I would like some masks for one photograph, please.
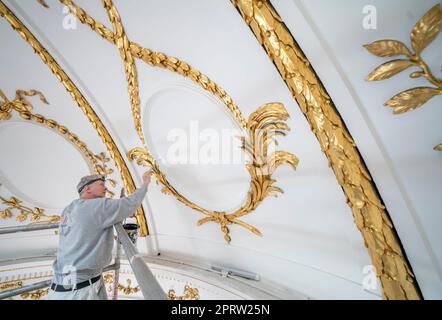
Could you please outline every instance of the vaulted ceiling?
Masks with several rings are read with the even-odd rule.
[[[178,201],[177,196],[163,191],[164,183],[152,183],[142,207],[149,235],[138,239],[139,251],[151,256],[159,254],[178,261],[191,261],[196,264],[217,264],[260,274],[263,283],[280,287],[293,297],[328,298],[381,299],[382,291],[379,281],[368,288],[364,284],[374,262],[365,244],[372,245],[359,230],[346,194],[309,121],[273,63],[235,6],[229,1],[113,1],[126,35],[114,44],[80,21],[60,1],[46,0],[48,9],[36,1],[2,0],[55,60],[86,100],[79,104],[51,71],[51,63],[46,63],[4,18],[0,18],[0,89],[9,101],[16,99],[16,90],[38,90],[50,104],[43,103],[37,95],[25,98],[33,107],[30,113],[39,115],[27,120],[16,110],[11,111],[11,119],[0,118],[0,194],[4,199],[17,198],[28,208],[41,207],[47,215],[59,214],[66,205],[77,196],[75,188],[79,178],[104,163],[115,186],[108,185],[117,198],[121,188],[141,184],[141,175],[147,169],[128,156],[129,150],[146,147],[171,186],[191,203],[211,212],[233,212],[247,203],[251,177],[246,167],[237,135],[244,134],[242,119],[246,120],[260,107],[269,103],[281,103],[290,117],[285,122],[291,130],[279,137],[277,149],[299,160],[296,170],[288,163],[277,168],[271,177],[284,193],[267,197],[239,220],[256,229],[237,224],[228,225],[229,233],[213,220],[198,226],[197,221],[208,216]],[[440,96],[436,96],[418,110],[396,116],[383,104],[393,96],[409,88],[429,85],[425,79],[411,79],[406,72],[386,81],[368,82],[363,79],[376,67],[387,60],[372,55],[362,46],[381,39],[396,39],[410,45],[410,32],[417,21],[438,2],[430,0],[372,1],[368,12],[365,1],[275,0],[272,4],[312,66],[354,141],[354,150],[358,150],[383,204],[425,298],[442,298],[442,237],[441,233],[442,153],[432,149],[442,140]],[[59,241],[53,230],[23,234],[0,235],[0,261],[53,254]],[[88,21],[95,28],[118,34],[100,1],[76,0],[76,4],[102,26]],[[441,41],[440,35],[421,54],[436,77],[440,77]],[[219,150],[218,161],[192,161],[192,153],[209,144]],[[188,158],[186,163],[170,161],[178,139],[183,139]],[[17,221],[18,211],[10,210],[13,217],[1,219],[1,227],[31,223],[31,214],[22,222]],[[131,55],[138,48],[147,48],[143,53],[162,52],[150,56],[150,64]],[[363,28],[373,6],[376,14],[376,29]],[[177,70],[175,61],[193,68],[194,74]],[[133,107],[136,87],[139,91],[139,112]],[[138,81],[128,88],[125,71]],[[404,271],[398,269],[393,274],[402,277]],[[0,209],[5,210],[9,206],[3,202]]]

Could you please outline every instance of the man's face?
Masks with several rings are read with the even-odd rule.
[[[105,197],[107,188],[106,189],[105,182],[100,180],[99,180],[85,187],[86,188],[88,188],[85,190],[88,195],[92,198],[101,198]]]

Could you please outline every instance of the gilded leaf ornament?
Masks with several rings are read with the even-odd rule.
[[[177,296],[174,289],[170,289],[168,292],[167,296],[168,300],[200,300],[199,291],[197,288],[193,288],[189,285],[185,285],[183,295],[181,296]]]
[[[44,213],[44,209],[36,207],[34,209],[24,206],[20,200],[15,197],[10,197],[10,199],[6,199],[0,196],[1,203],[7,206],[6,208],[0,211],[0,216],[4,219],[11,218],[14,210],[20,213],[16,218],[17,222],[22,222],[26,221],[30,216],[31,224],[44,223],[57,223],[60,219],[60,215],[48,215]]]
[[[115,166],[118,170],[126,192],[130,194],[135,191],[135,184],[127,165],[122,155],[106,127],[96,113],[91,105],[75,84],[53,57],[42,45],[38,40],[4,3],[0,0],[0,17],[4,18],[11,26],[32,48],[36,54],[40,57],[43,62],[57,78],[87,118],[99,136],[106,147],[107,151],[114,162]],[[140,226],[140,236],[143,237],[149,234],[146,220],[144,215],[144,211],[141,205],[137,210],[136,217],[137,221]],[[58,130],[65,131],[61,126]],[[45,1],[38,1],[43,5]]]
[[[33,292],[28,292],[20,294],[20,297],[23,299],[29,299],[36,300],[40,300],[43,296],[48,295],[49,291],[49,288],[45,289],[40,289]]]
[[[404,43],[394,40],[379,40],[364,46],[371,54],[381,57],[405,56],[407,59],[390,61],[385,63],[378,67],[366,77],[366,81],[376,81],[388,79],[397,74],[411,67],[418,67],[420,71],[413,71],[410,75],[411,78],[418,78],[423,77],[435,87],[423,87],[413,88],[402,92],[396,95],[386,102],[385,106],[391,107],[396,115],[411,111],[420,107],[436,96],[442,94],[442,80],[435,77],[421,55],[422,51],[433,41],[440,32],[441,28],[442,16],[440,5],[438,4],[430,9],[415,25],[411,33],[411,46],[414,51],[414,54]],[[440,144],[433,149],[441,152]]]
[[[128,152],[128,157],[132,160],[137,160],[138,165],[151,167],[154,175],[159,183],[163,185],[162,192],[172,196],[189,207],[208,216],[196,222],[198,226],[212,221],[219,224],[226,243],[231,241],[229,226],[235,224],[245,228],[257,235],[262,235],[258,229],[237,218],[252,213],[267,196],[275,196],[283,190],[273,185],[276,181],[270,177],[277,167],[288,162],[295,170],[298,160],[294,155],[287,152],[279,151],[272,154],[267,154],[268,145],[275,140],[275,135],[284,135],[290,128],[283,122],[288,119],[288,114],[283,105],[278,103],[269,103],[258,109],[246,122],[239,108],[225,90],[199,71],[180,59],[142,47],[138,44],[129,40],[124,30],[124,26],[117,10],[112,0],[103,0],[103,5],[109,19],[112,24],[113,30],[109,30],[102,23],[95,20],[72,0],[60,0],[83,24],[87,24],[94,31],[117,47],[123,60],[135,127],[136,131],[144,146],[134,148]],[[245,204],[239,209],[231,213],[207,210],[192,202],[183,196],[170,184],[146,146],[142,137],[139,98],[138,79],[135,59],[139,59],[154,67],[161,67],[188,78],[221,100],[233,115],[241,127],[248,133],[248,137],[243,137],[243,148],[254,160],[246,166],[251,176],[250,189]]]
[[[94,173],[102,175],[106,177],[106,181],[112,188],[116,188],[116,181],[109,177],[113,173],[113,169],[108,167],[109,158],[107,158],[104,152],[96,155],[87,147],[86,143],[79,139],[77,135],[73,133],[65,126],[52,119],[49,119],[40,114],[34,114],[31,112],[33,109],[33,105],[25,98],[28,97],[38,96],[41,102],[46,105],[50,105],[49,104],[42,92],[35,90],[16,90],[16,95],[14,100],[10,101],[0,88],[0,121],[10,120],[12,116],[12,111],[16,111],[23,120],[36,122],[53,130],[57,133],[67,138],[84,156],[88,161],[91,169]],[[114,192],[108,189],[107,194],[108,197],[114,197]]]
[[[232,4],[236,7],[245,22],[250,28],[278,70],[307,120],[318,140],[323,152],[328,158],[330,166],[343,190],[353,214],[354,220],[363,237],[382,286],[385,299],[420,299],[420,294],[414,276],[401,248],[400,243],[391,221],[362,158],[357,149],[356,145],[346,127],[333,102],[315,71],[270,1],[254,0],[231,0]],[[391,56],[400,53],[407,53],[406,48],[397,42],[391,41],[370,49],[379,54]],[[388,52],[379,48],[389,47]]]

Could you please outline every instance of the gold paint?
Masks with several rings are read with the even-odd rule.
[[[15,281],[9,281],[4,283],[0,283],[0,292],[6,290],[10,290],[22,287],[23,283],[22,280],[19,280]]]
[[[44,209],[36,207],[33,209],[26,207],[22,205],[22,201],[14,197],[12,197],[8,200],[0,196],[0,200],[2,201],[2,204],[6,204],[8,207],[0,212],[1,217],[5,219],[12,217],[12,210],[16,210],[21,213],[15,218],[19,222],[23,222],[28,219],[29,215],[31,217],[31,221],[35,221],[31,224],[42,223],[57,223],[60,219],[60,215],[48,215],[44,214]],[[45,220],[41,221],[42,218],[45,218]]]
[[[248,137],[241,137],[243,150],[249,154],[252,162],[246,165],[247,170],[251,177],[250,187],[245,204],[239,209],[231,213],[213,211],[207,210],[190,201],[176,190],[168,181],[151,155],[147,148],[135,148],[128,152],[129,159],[136,159],[138,164],[151,167],[153,173],[156,178],[164,187],[162,191],[167,194],[173,195],[176,199],[189,207],[208,216],[196,222],[198,226],[208,222],[214,222],[220,224],[221,230],[224,234],[225,241],[229,243],[231,241],[230,232],[228,226],[234,224],[241,226],[247,229],[258,236],[262,236],[261,232],[256,228],[237,218],[247,215],[257,208],[262,201],[268,196],[276,196],[283,190],[273,185],[276,181],[271,178],[276,168],[283,164],[290,164],[295,170],[299,160],[293,155],[287,152],[282,151],[278,151],[268,154],[268,145],[275,141],[276,135],[285,135],[285,131],[291,130],[284,122],[289,116],[283,105],[279,103],[269,103],[261,107],[256,111],[250,115],[247,124]]]
[[[40,300],[41,298],[49,293],[49,288],[42,290],[41,289],[33,292],[27,292],[19,295],[23,299],[27,299],[29,298],[33,300]]]
[[[26,96],[30,97],[38,95],[40,99],[44,104],[49,105],[49,103],[41,92],[36,90],[30,90],[26,91],[22,90],[16,90],[16,98],[10,102],[0,88],[0,120],[7,120],[11,119],[11,114],[14,109],[19,114],[22,119],[36,122],[47,127],[64,136],[77,147],[77,148],[87,159],[90,163],[95,173],[100,174],[106,177],[106,182],[112,185],[112,187],[116,187],[116,183],[113,179],[109,179],[108,176],[113,173],[113,169],[107,167],[106,163],[110,161],[103,152],[95,156],[87,146],[86,143],[79,139],[77,135],[73,133],[67,128],[56,121],[52,119],[48,119],[39,114],[33,114],[30,112],[33,108],[32,104],[24,97]],[[113,197],[114,193],[108,189],[107,194],[109,197]]]
[[[109,284],[113,283],[114,277],[115,276],[111,273],[104,273],[103,275],[103,279],[104,283]]]
[[[114,160],[116,168],[118,169],[127,194],[131,194],[135,189],[135,185],[127,166],[123,158],[111,136],[89,103],[72,81],[56,61],[18,18],[14,15],[12,11],[4,5],[4,3],[0,0],[0,15],[6,19],[13,29],[17,31],[20,35],[34,50],[38,54],[42,60],[50,69],[63,85],[94,127],[108,150],[110,157]],[[136,215],[137,221],[140,226],[140,236],[148,236],[148,230],[145,218],[143,208],[139,207]]]
[[[220,98],[238,122],[249,134],[250,138],[243,138],[243,148],[253,157],[253,163],[246,165],[252,179],[250,189],[246,203],[238,210],[230,214],[223,212],[209,211],[193,203],[180,194],[167,180],[147,148],[138,147],[129,151],[128,155],[131,160],[137,159],[137,164],[151,167],[156,178],[164,187],[161,192],[172,195],[187,206],[208,216],[198,221],[198,226],[210,221],[220,224],[226,242],[231,242],[228,225],[235,224],[242,226],[257,235],[261,235],[260,230],[236,218],[249,214],[268,196],[283,192],[280,188],[272,186],[275,180],[271,179],[271,175],[278,166],[285,163],[290,163],[294,169],[299,161],[295,156],[287,152],[280,151],[270,155],[267,154],[267,147],[277,134],[284,134],[283,130],[290,130],[281,120],[287,120],[288,114],[282,104],[272,103],[263,106],[250,117],[247,124],[238,107],[222,88],[212,81],[208,77],[185,62],[158,52],[154,52],[130,41],[126,35],[117,10],[111,0],[103,0],[104,7],[113,26],[114,32],[109,30],[101,23],[96,21],[71,0],[60,0],[61,3],[69,7],[70,11],[83,23],[88,25],[101,36],[118,47],[125,65],[126,77],[128,82],[134,120],[137,131],[140,137],[142,137],[139,114],[139,104],[137,74],[134,58],[138,58],[152,66],[165,68],[171,71],[191,79],[201,87]]]
[[[37,0],[39,4],[40,4],[46,8],[50,8],[49,7],[44,0]]]
[[[130,96],[132,109],[132,113],[134,120],[137,133],[143,144],[145,144],[144,137],[142,131],[140,108],[140,102],[138,82],[138,76],[135,61],[129,50],[129,41],[127,35],[126,35],[119,15],[111,0],[103,0],[103,4],[114,29],[115,35],[115,41],[120,53],[122,59],[123,59],[128,87],[128,91]]]
[[[168,300],[200,300],[199,291],[197,288],[193,288],[188,285],[185,285],[184,290],[183,296],[176,296],[175,291],[176,290],[170,289],[168,292],[167,296]]]
[[[367,76],[366,81],[377,81],[387,79],[411,67],[417,67],[421,69],[420,71],[415,71],[410,74],[410,78],[418,78],[423,77],[436,87],[419,87],[410,89],[402,92],[396,95],[386,102],[385,106],[393,108],[393,113],[397,115],[419,108],[436,95],[442,94],[442,80],[435,77],[426,63],[422,58],[421,53],[435,38],[439,34],[441,27],[441,12],[440,5],[436,4],[416,23],[411,33],[411,43],[414,53],[411,52],[406,45],[399,41],[393,40],[379,40],[364,46],[371,54],[381,57],[405,56],[407,59],[395,60],[387,62],[377,68]],[[442,151],[441,144],[433,148],[437,151]]]
[[[347,202],[352,210],[357,227],[361,232],[378,275],[380,277],[385,299],[417,299],[421,298],[415,279],[401,249],[399,240],[368,171],[365,167],[355,144],[345,126],[330,97],[302,51],[269,1],[246,0],[232,0],[233,5],[238,9],[242,17],[252,30],[277,68],[307,119],[321,146],[347,198]],[[401,270],[401,276],[395,279],[387,270]]]
[[[118,284],[118,290],[124,292],[124,294],[128,295],[136,293],[140,291],[140,287],[139,285],[135,287],[131,287],[131,280],[129,279],[126,280],[127,286],[123,286],[120,284]]]
[[[137,76],[136,67],[132,62],[132,58],[137,58],[154,67],[160,67],[189,78],[202,88],[217,96],[226,106],[232,113],[239,122],[243,128],[246,128],[246,123],[238,107],[224,90],[205,75],[185,62],[177,58],[168,56],[164,53],[151,51],[150,49],[144,48],[138,44],[129,40],[124,32],[123,26],[117,11],[111,0],[104,0],[104,6],[116,32],[115,33],[108,29],[101,23],[95,20],[90,16],[72,0],[60,0],[61,3],[67,6],[74,15],[84,24],[89,25],[92,30],[96,32],[102,37],[118,47],[125,64],[126,75],[129,85],[129,93],[131,98],[133,115],[136,124],[138,120],[139,112],[134,104],[139,98],[134,98],[138,93],[138,88],[134,88],[137,83]]]

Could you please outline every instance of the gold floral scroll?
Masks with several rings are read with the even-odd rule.
[[[63,85],[96,130],[105,145],[119,172],[127,194],[132,193],[135,189],[135,185],[131,175],[122,155],[118,149],[110,134],[87,100],[66,73],[49,53],[27,28],[1,0],[0,1],[0,16],[5,18],[12,28],[17,31],[22,38],[27,42],[40,57],[45,64],[49,67],[51,71]],[[137,211],[136,216],[140,229],[140,236],[148,236],[148,229],[142,206]]]
[[[415,278],[401,248],[400,241],[368,171],[353,141],[332,101],[318,77],[300,48],[278,14],[269,1],[247,0],[231,0],[251,29],[274,63],[305,116],[318,140],[346,196],[348,204],[352,210],[355,222],[363,237],[383,288],[384,298],[389,299],[420,299],[421,297]]]
[[[189,207],[207,216],[197,222],[198,226],[208,222],[218,223],[224,235],[225,241],[231,242],[229,226],[235,224],[243,227],[257,235],[261,235],[260,231],[256,228],[239,219],[255,210],[266,197],[271,195],[275,196],[283,190],[273,185],[276,181],[271,177],[276,168],[283,164],[289,164],[295,169],[298,163],[298,159],[290,153],[283,151],[268,153],[268,147],[270,143],[274,143],[277,135],[285,135],[289,128],[285,123],[289,116],[283,105],[279,103],[269,103],[262,106],[250,116],[247,123],[240,110],[226,91],[199,71],[180,59],[142,47],[135,42],[131,42],[125,33],[123,24],[116,8],[111,0],[104,0],[103,4],[114,30],[107,29],[102,23],[95,20],[72,0],[59,0],[83,23],[88,25],[94,31],[107,40],[116,45],[119,50],[125,66],[126,76],[136,130],[140,136],[139,121],[140,123],[137,73],[134,59],[140,59],[151,66],[164,68],[190,79],[222,101],[235,118],[238,123],[246,132],[247,137],[242,137],[242,149],[249,154],[252,160],[246,167],[251,177],[250,188],[246,202],[237,210],[231,213],[207,210],[188,200],[171,185],[148,150],[147,146],[134,148],[128,152],[129,159],[136,160],[138,164],[151,167],[157,181],[163,185],[163,192],[172,196]]]

